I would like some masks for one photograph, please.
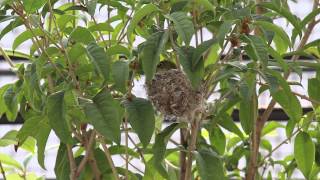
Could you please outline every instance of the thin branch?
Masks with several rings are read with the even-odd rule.
[[[1,161],[0,162],[0,167],[1,173],[2,175],[4,180],[6,180],[6,175],[3,167]]]
[[[134,141],[130,135],[129,133],[128,136],[128,137],[131,142],[135,147],[136,148],[138,153],[139,153],[141,158],[144,163],[146,163],[146,161],[144,157],[143,153],[136,143]]]
[[[320,102],[309,97],[305,95],[300,94],[296,92],[291,92],[295,95],[298,96],[302,99],[309,101],[315,104],[320,105]]]
[[[2,54],[4,58],[5,62],[6,60],[7,62],[10,66],[12,68],[14,68],[14,64],[10,58],[2,48],[0,46],[0,54]]]
[[[86,139],[85,142],[86,153],[84,157],[80,163],[77,170],[76,174],[79,175],[84,168],[86,164],[90,158],[89,158],[92,151],[92,146],[95,139],[96,134],[95,131],[93,131],[90,136],[88,142]]]
[[[299,128],[295,131],[288,137],[286,139],[280,143],[265,156],[261,161],[259,165],[259,166],[263,165],[264,161],[274,153],[272,152],[274,152],[278,149],[284,144],[288,142],[286,141],[288,141],[295,135],[299,132],[300,132],[301,129]]]
[[[105,143],[101,143],[102,146],[104,150],[104,152],[106,156],[108,162],[112,170],[113,175],[116,180],[120,180],[120,179],[117,172],[116,168],[114,164],[109,150],[106,144]]]

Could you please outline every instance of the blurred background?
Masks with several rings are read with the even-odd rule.
[[[59,141],[53,132],[51,132],[47,145],[46,151],[45,162],[46,170],[43,170],[38,164],[35,152],[34,156],[30,156],[30,153],[21,149],[16,152],[13,146],[7,147],[0,147],[0,152],[11,156],[19,162],[23,162],[26,158],[31,157],[28,167],[28,172],[34,172],[39,176],[43,176],[50,179],[54,179],[55,177],[54,173],[55,159]],[[312,10],[312,0],[295,0],[297,2],[289,1],[289,5],[293,13],[300,18],[304,17]],[[8,83],[14,82],[16,78],[14,74],[10,72],[10,66],[2,59],[0,59],[0,87]],[[14,38],[25,30],[22,28],[18,28],[8,34],[2,39],[0,41],[0,46],[5,49],[10,49]],[[267,137],[268,141],[271,143],[273,147],[277,145],[286,138],[284,129],[280,129],[271,133]],[[308,79],[314,76],[314,72],[307,71],[303,73],[302,79],[296,74],[292,74],[289,79],[300,82],[306,88]],[[275,152],[275,159],[286,156],[293,152],[293,144],[289,143],[283,146]],[[147,97],[144,88],[144,79],[142,78],[138,81],[136,81],[133,91],[136,96],[143,97]],[[0,122],[0,137],[1,137],[11,130],[17,130],[22,126],[17,124],[5,124]],[[260,109],[266,107],[270,101],[269,94],[265,93],[260,96],[259,105]],[[290,36],[292,27],[286,23],[283,19],[277,19],[275,23],[283,27]],[[28,53],[31,42],[28,41],[19,46],[18,51]],[[309,40],[310,41],[320,37],[320,27],[318,24]],[[292,86],[293,90],[301,94],[306,94],[308,91],[300,86]],[[116,165],[123,165],[124,161],[119,157],[115,156]],[[302,106],[305,108],[310,108],[310,103],[301,99]],[[103,17],[106,11],[107,10],[101,10],[101,12],[96,14],[96,18]],[[302,178],[301,172],[296,171],[293,175],[294,178]],[[206,31],[204,38],[209,39],[213,36]],[[139,44],[145,40],[143,39],[137,39],[135,43]],[[178,132],[173,137],[179,142]],[[275,166],[273,173],[277,173],[279,169]],[[25,61],[14,60],[15,63],[20,63]],[[212,102],[215,98],[214,94],[210,99]],[[5,24],[0,24],[0,32],[4,25]],[[138,167],[143,171],[144,167],[142,165]],[[136,164],[140,162],[132,162]],[[285,124],[285,123],[286,122],[279,122]],[[194,38],[193,43],[194,45]]]

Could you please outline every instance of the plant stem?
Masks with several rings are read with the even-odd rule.
[[[10,58],[2,48],[0,46],[0,55],[1,53],[5,61],[7,61],[7,62],[10,66],[12,69],[14,66],[14,64]]]
[[[199,125],[201,118],[195,118],[192,123],[191,126],[191,139],[189,144],[188,145],[187,162],[186,167],[185,180],[189,180],[191,179],[192,171],[193,153],[193,152],[196,148],[196,143],[199,127]],[[201,117],[201,115],[197,115],[200,117]]]
[[[271,156],[273,152],[274,152],[278,149],[289,140],[296,134],[299,132],[300,132],[301,129],[299,128],[288,137],[283,141],[280,143],[273,149],[262,159],[260,165],[258,166],[261,166],[266,159]]]
[[[187,170],[186,164],[187,166],[186,161],[186,154],[187,156],[186,152],[182,151],[180,153],[180,180],[184,180],[186,175],[186,168]],[[180,144],[184,147],[187,147],[188,146],[187,137],[188,133],[188,129],[186,128],[181,128],[180,131],[180,142],[181,140]]]
[[[102,146],[104,150],[104,152],[106,156],[108,162],[112,170],[113,175],[116,180],[120,180],[120,179],[117,172],[116,168],[114,164],[109,150],[105,143],[102,143]]]
[[[77,172],[76,174],[79,175],[84,168],[86,164],[90,158],[90,154],[92,153],[92,146],[95,139],[96,134],[95,131],[93,131],[90,136],[88,141],[84,136],[84,142],[85,142],[84,144],[86,149],[86,153],[84,157],[80,163],[78,167]]]
[[[3,177],[4,180],[6,180],[6,177],[4,169],[0,160],[0,167],[1,173]]]
[[[71,172],[70,173],[70,178],[71,180],[75,180],[77,179],[76,175],[77,171],[77,168],[75,160],[73,154],[71,146],[69,144],[65,145],[67,146],[67,151],[69,162]]]

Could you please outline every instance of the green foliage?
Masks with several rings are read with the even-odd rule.
[[[315,147],[309,134],[304,132],[300,132],[296,137],[294,143],[294,156],[297,163],[298,168],[299,168],[305,177],[307,179],[308,179],[312,169],[315,158]]]
[[[319,19],[320,10],[315,8],[300,19],[291,11],[287,1],[274,0],[257,4],[253,1],[221,1],[203,0],[195,1],[181,0],[177,1],[89,0],[67,2],[56,0],[0,0],[0,39],[4,39],[9,32],[19,30],[19,34],[12,40],[12,47],[6,51],[0,48],[0,52],[18,78],[16,82],[0,87],[0,116],[14,122],[20,116],[25,121],[19,130],[10,131],[0,138],[0,148],[12,146],[20,153],[20,149],[30,153],[23,164],[6,155],[0,153],[0,163],[4,166],[8,179],[14,179],[25,173],[26,178],[37,179],[36,175],[27,172],[27,166],[31,157],[36,154],[40,167],[45,168],[45,153],[48,137],[52,130],[61,141],[56,159],[55,172],[57,179],[163,179],[176,180],[185,175],[192,179],[283,179],[290,179],[295,170],[299,169],[306,179],[319,179],[319,144],[320,66],[318,60],[320,47],[318,39],[306,41]],[[134,86],[138,80],[145,79],[150,86],[156,74],[160,75],[166,63],[184,73],[181,77],[163,77],[176,93],[169,94],[171,98],[166,99],[168,94],[156,94],[161,98],[146,98],[136,97]],[[273,153],[280,147],[268,141],[280,129],[284,129],[287,136],[279,146],[287,142],[293,144],[294,152],[276,160]],[[304,87],[299,80],[287,80],[290,73],[300,74],[306,68],[316,71],[315,77],[308,79],[308,87]],[[290,120],[286,123],[279,123],[268,119],[275,104],[279,104]],[[166,121],[162,128],[163,119],[178,109],[176,99],[191,109],[174,122]],[[273,100],[265,111],[261,112],[261,96],[266,91]],[[191,91],[171,83],[184,77],[193,86]],[[304,115],[300,99],[311,101],[313,110]],[[283,18],[294,29],[289,34],[285,28],[275,23],[278,18]],[[27,64],[11,64],[11,56],[29,59]],[[308,95],[301,95],[291,87],[299,85],[308,90]],[[161,113],[153,104],[161,104],[168,114]],[[124,159],[125,164],[113,163],[115,157]],[[307,62],[299,59],[302,55],[313,59]],[[238,111],[239,123],[233,120]],[[197,96],[193,102],[186,96]],[[274,173],[274,167],[280,170],[279,174]],[[28,48],[21,52],[21,48],[30,44]],[[167,90],[168,86],[164,85],[161,89]],[[294,55],[287,61],[288,55]]]
[[[129,99],[125,104],[125,105],[128,115],[128,120],[131,125],[133,129],[137,134],[140,140],[144,147],[145,147],[149,144],[155,128],[155,123],[154,110],[151,103],[147,100],[142,98],[134,98],[130,101]]]

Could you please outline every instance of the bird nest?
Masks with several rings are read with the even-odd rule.
[[[158,111],[159,111],[165,115],[171,116],[182,117],[187,118],[196,109],[202,104],[203,100],[202,94],[193,90],[190,81],[186,77],[184,73],[179,70],[175,69],[171,69],[166,71],[157,72],[151,82],[147,82],[147,93],[149,98],[152,102]]]

